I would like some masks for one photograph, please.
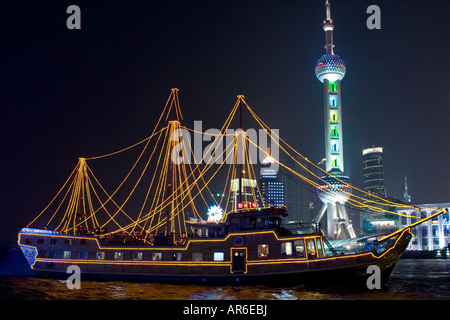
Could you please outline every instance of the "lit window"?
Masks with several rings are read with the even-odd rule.
[[[173,256],[173,261],[181,261],[182,259],[182,253],[174,253]]]
[[[162,253],[152,253],[152,260],[154,261],[158,261],[162,260]]]
[[[294,243],[295,249],[299,258],[304,258],[305,256],[305,252],[304,241],[302,240],[296,240]]]
[[[339,162],[338,158],[339,160],[338,156],[332,156],[331,165],[332,167],[337,168],[339,167]]]
[[[123,260],[123,253],[121,252],[115,252],[114,255],[114,260]]]
[[[88,257],[88,251],[80,251],[79,254],[79,258],[82,259],[87,259]]]
[[[71,251],[64,251],[63,254],[63,258],[66,259],[70,259],[71,257]]]
[[[338,141],[331,141],[331,152],[339,152],[339,146]]]
[[[338,122],[338,116],[336,111],[335,110],[331,110],[330,113],[330,121],[333,122]]]
[[[97,252],[96,254],[96,258],[99,260],[104,260],[105,258],[105,252]]]
[[[269,251],[269,246],[266,244],[262,244],[258,245],[258,257],[261,258],[268,257]]]
[[[192,258],[193,261],[202,261],[203,259],[203,253],[193,253]]]
[[[290,242],[286,242],[281,244],[281,252],[282,256],[291,256],[292,254],[292,243]]]
[[[318,237],[316,240],[317,248],[317,253],[318,257],[322,257],[323,256],[322,245],[321,241]]]
[[[329,92],[336,92],[337,90],[336,82],[329,82]]]
[[[133,255],[133,260],[142,260],[143,256],[143,253],[141,252],[134,252]]]
[[[331,126],[330,129],[330,136],[333,137],[339,137],[338,131],[338,127],[336,126]]]
[[[224,261],[224,252],[214,252],[214,256],[213,257],[214,261]]]
[[[335,95],[330,95],[329,98],[329,106],[335,108],[339,107],[338,106],[338,103],[337,96]]]
[[[306,240],[308,256],[311,258],[315,258],[316,256],[316,250],[315,243],[314,239],[308,239]]]

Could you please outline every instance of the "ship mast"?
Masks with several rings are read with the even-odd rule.
[[[174,170],[175,172],[175,165],[174,161],[170,161],[168,165],[168,180],[169,182],[166,187],[166,198],[169,202],[166,209],[166,235],[169,236],[173,232],[171,240],[173,243],[175,240],[175,230],[174,207],[174,201],[175,179]],[[180,126],[178,110],[178,93],[179,89],[173,87],[172,91],[174,103],[172,104],[168,114],[169,130],[169,138],[172,137],[172,133]],[[178,141],[171,141],[169,155],[171,155],[174,148]]]

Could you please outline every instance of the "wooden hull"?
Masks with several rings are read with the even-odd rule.
[[[318,249],[323,248],[322,235],[314,234],[298,236],[279,236],[275,230],[237,232],[233,232],[222,238],[191,238],[182,246],[115,246],[102,243],[98,237],[69,235],[38,229],[22,229],[18,238],[18,242],[31,268],[40,274],[68,278],[67,267],[74,264],[80,268],[82,279],[127,280],[139,281],[214,284],[220,283],[235,284],[279,285],[284,284],[293,285],[311,283],[365,283],[370,274],[366,272],[369,265],[377,265],[382,273],[382,281],[386,282],[391,271],[409,243],[411,236],[409,229],[382,240],[375,251],[341,255],[326,255]],[[291,248],[302,242],[313,241],[317,246],[314,251],[305,250],[304,254],[300,254],[295,250],[290,251],[283,250],[288,242]],[[263,245],[266,251],[261,252]]]

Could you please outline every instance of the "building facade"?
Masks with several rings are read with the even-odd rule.
[[[363,150],[363,170],[365,189],[368,192],[372,194],[386,197],[386,193],[384,181],[383,153],[383,147],[371,147]]]
[[[408,247],[408,250],[439,250],[449,245],[450,241],[450,226],[449,211],[446,212],[412,229],[413,236]],[[450,209],[450,203],[442,203],[440,204],[430,204],[418,205],[413,209],[398,208],[398,213],[403,215],[398,218],[400,228],[406,226],[419,220],[419,218],[413,218],[416,217],[429,216],[439,211],[444,208]]]

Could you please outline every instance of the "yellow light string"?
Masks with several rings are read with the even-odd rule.
[[[303,159],[324,173],[328,175],[330,174],[310,161],[305,157],[299,153],[275,133],[274,134],[279,140],[283,142],[292,150]],[[255,119],[262,127],[266,129],[270,129],[253,111],[243,99],[244,103]],[[393,202],[383,198],[377,196],[371,195],[373,197],[386,202],[394,205],[398,207],[406,207],[411,208],[412,206],[405,205]],[[279,145],[290,157],[306,170],[319,179],[325,182],[325,181],[313,173],[305,167],[300,163],[293,157],[280,145]],[[353,186],[349,185],[349,186],[358,191],[364,194],[368,194],[367,192]],[[359,197],[365,201],[369,201],[377,204],[381,204],[380,203]],[[348,184],[343,181],[333,176],[336,180],[341,182],[344,184]],[[271,134],[269,133],[269,134],[271,138]],[[386,206],[389,204],[385,204]]]
[[[34,223],[51,205],[59,195],[71,179],[73,174],[77,171],[78,165],[77,163],[77,165],[67,179],[63,185],[54,197],[46,207],[26,226],[28,227]]]
[[[119,230],[122,230],[128,233],[129,234],[127,231],[122,229],[122,227],[114,218],[109,212],[105,206],[104,202],[102,202],[99,196],[95,190],[93,183],[89,177],[88,180],[88,181],[92,188],[93,192],[100,204],[100,208],[108,215],[110,219],[99,228],[101,228],[105,227],[108,223],[112,221],[113,222],[118,226]],[[108,235],[113,233],[117,231],[116,229],[116,231],[112,231],[107,233],[104,234],[107,235]],[[96,213],[98,211],[97,209]]]
[[[321,187],[320,186],[319,184],[307,178],[288,167],[276,159],[273,158],[276,162],[305,181],[317,188]],[[332,186],[332,185],[316,175],[305,167],[300,163],[293,157],[280,145],[278,146],[284,151],[295,161],[300,165],[306,170],[314,176],[319,179],[326,183],[328,184],[326,185]],[[379,212],[386,212],[394,214],[401,216],[405,216],[403,214],[385,209],[380,209]],[[349,198],[351,204],[353,200],[355,203],[359,203],[362,207],[368,207],[366,208],[373,207],[360,202],[356,200],[350,199]],[[366,199],[363,198],[348,192],[345,192],[343,189],[342,192],[347,194],[351,196],[352,197],[361,199],[365,201]],[[321,191],[327,194],[331,195],[335,194],[331,191],[328,191],[324,189]],[[261,147],[254,143],[255,142],[250,141],[251,143],[261,150],[262,150]],[[348,184],[342,181],[340,181],[346,185],[348,185]],[[410,217],[415,217],[413,216],[407,216]],[[340,179],[335,179],[338,180]]]
[[[70,186],[68,187],[66,192],[63,198],[59,204],[55,211],[46,224],[46,227],[48,227],[51,222],[52,222],[56,215],[59,211],[61,207],[64,203],[68,195],[73,189],[73,185],[75,182],[75,180],[72,180],[72,182]]]
[[[100,210],[100,208],[105,208],[106,203],[110,201],[118,208],[120,208],[120,207],[112,198],[105,189],[100,183],[96,177],[91,170],[89,166],[87,166],[87,168],[89,172],[94,179],[95,181],[108,198],[108,200],[103,202],[101,201],[99,197],[98,198],[101,203],[101,207],[96,211]],[[127,218],[133,222],[135,222],[135,220],[128,215],[123,209],[116,211],[116,213],[111,217],[113,218],[117,215],[119,211],[123,213]],[[111,221],[111,220],[106,221],[101,227],[103,227]],[[93,187],[93,191],[95,192],[95,190]],[[95,193],[96,195],[98,194],[96,193]]]

